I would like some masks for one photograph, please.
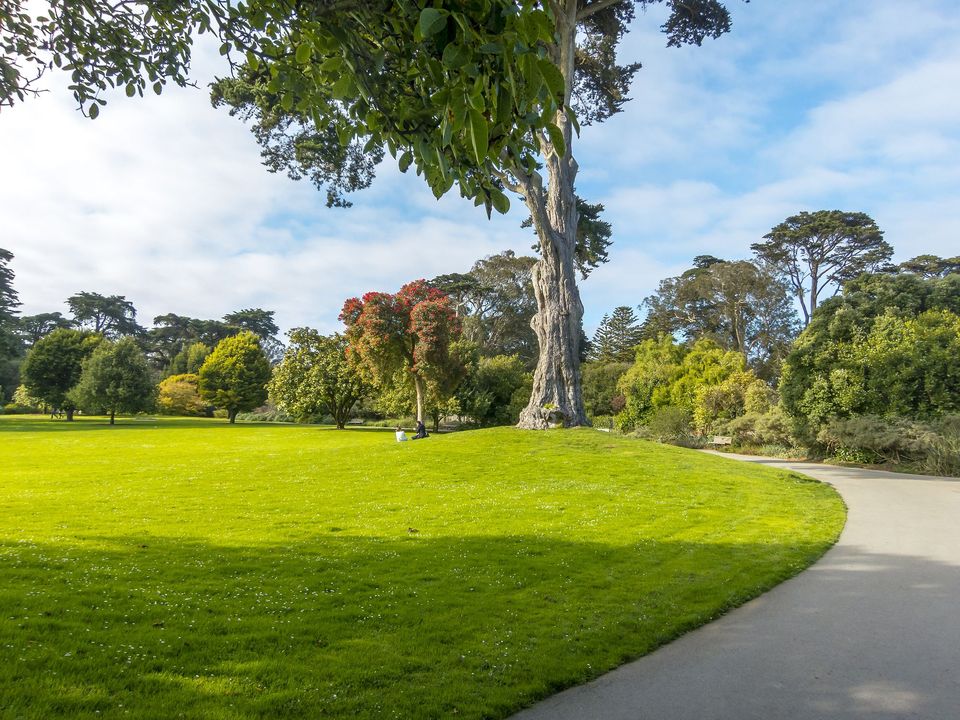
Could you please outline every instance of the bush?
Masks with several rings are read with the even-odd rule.
[[[684,408],[671,405],[667,405],[656,409],[652,412],[646,427],[649,436],[661,442],[680,445],[686,447],[696,446],[697,442],[693,437],[691,431],[691,417],[689,412]]]
[[[236,417],[237,421],[258,422],[266,422],[291,423],[295,422],[294,418],[282,410],[274,409],[267,409],[248,412],[238,413]]]
[[[717,427],[717,434],[733,437],[733,444],[739,446],[760,446],[767,445],[787,447],[794,445],[790,419],[778,405],[773,405],[765,413],[751,412],[731,420]]]
[[[874,415],[858,417],[832,420],[818,433],[818,440],[828,453],[838,460],[866,464],[908,465],[925,472],[943,475],[960,475],[960,415],[949,415],[929,423],[901,418],[886,418]]]

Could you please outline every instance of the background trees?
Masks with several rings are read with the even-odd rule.
[[[110,425],[114,425],[117,412],[134,413],[151,409],[156,395],[156,387],[145,359],[134,339],[127,337],[114,342],[107,340],[102,341],[82,363],[82,371],[78,384],[68,392],[69,399],[75,406],[94,413],[104,411],[110,416]]]
[[[809,442],[815,442],[817,434],[831,419],[865,415],[928,419],[960,410],[960,275],[952,275],[928,280],[914,273],[865,275],[847,284],[842,295],[823,302],[785,360],[780,389],[785,409],[794,417],[800,435]]]
[[[103,338],[88,332],[70,329],[57,329],[35,343],[26,358],[21,369],[23,381],[30,394],[55,409],[64,409],[68,421],[72,420],[76,406],[68,394],[81,378],[83,360],[90,355]]]
[[[779,366],[797,332],[796,313],[789,298],[785,284],[764,265],[757,265],[748,261],[726,261],[710,256],[700,256],[694,259],[694,267],[679,276],[662,280],[656,293],[644,299],[643,305],[647,310],[643,333],[649,337],[664,333],[675,334],[689,342],[708,337],[722,348],[743,354],[760,375],[768,379],[775,379],[779,371]]]
[[[137,312],[133,304],[123,296],[117,295],[106,296],[93,292],[80,292],[68,298],[66,302],[73,316],[73,322],[75,326],[113,339],[124,336],[139,336],[145,331],[136,321]]]
[[[348,347],[346,338],[338,333],[326,337],[309,328],[297,328],[289,333],[290,343],[281,361],[274,371],[269,387],[270,398],[280,408],[301,422],[327,413],[332,416],[338,429],[343,429],[354,407],[371,389],[347,356]]]
[[[866,213],[822,210],[813,213],[803,212],[788,218],[764,236],[764,242],[751,245],[758,258],[784,274],[800,305],[805,325],[809,323],[823,293],[832,286],[835,294],[844,282],[864,272],[874,271],[884,267],[892,255],[893,249],[883,238],[883,233],[872,219]]]
[[[251,331],[244,331],[221,341],[206,359],[198,374],[199,378],[198,388],[201,398],[219,408],[226,409],[230,424],[235,423],[238,412],[254,409],[263,404],[267,398],[266,386],[271,376],[270,364],[260,345],[259,338]]]

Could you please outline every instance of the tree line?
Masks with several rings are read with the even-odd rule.
[[[754,245],[751,260],[727,260],[707,255],[695,257],[689,270],[664,280],[635,308],[623,305],[604,317],[591,341],[579,332],[585,409],[593,422],[676,442],[701,442],[712,433],[730,435],[741,445],[804,446],[865,458],[921,454],[919,437],[942,436],[943,420],[960,411],[959,357],[960,259],[922,255],[894,266],[893,250],[874,221],[863,213],[820,211],[789,217]],[[43,399],[54,407],[96,403],[102,409],[135,407],[106,402],[93,380],[81,381],[85,357],[111,352],[129,358],[135,346],[159,385],[156,396],[159,409],[176,414],[203,414],[218,406],[230,418],[269,399],[284,417],[302,422],[326,418],[342,428],[352,416],[430,418],[436,428],[445,416],[473,425],[516,424],[529,395],[539,351],[533,322],[537,307],[532,280],[536,259],[508,251],[479,260],[468,271],[408,283],[395,293],[373,292],[346,301],[341,311],[344,332],[325,336],[310,328],[293,329],[285,352],[279,344],[272,311],[242,310],[216,321],[160,315],[148,331],[137,324],[134,306],[122,297],[80,293],[68,299],[72,319],[54,313],[18,318],[8,252],[0,265],[3,348],[28,348],[27,360],[54,339],[80,359],[61,389]],[[214,383],[207,362],[222,353],[245,330],[250,359],[266,358],[248,380]],[[890,447],[868,442],[867,426]],[[552,422],[563,426],[562,412]]]
[[[874,221],[863,213],[820,211],[790,217],[754,245],[751,260],[729,260],[699,255],[685,273],[660,281],[657,291],[638,304],[644,319],[626,305],[605,316],[592,341],[583,375],[586,409],[595,422],[681,444],[701,444],[713,434],[731,437],[735,444],[781,452],[801,446],[807,452],[866,462],[915,462],[943,472],[960,470],[960,265],[960,257],[918,256],[896,265],[890,262],[893,250]]]
[[[445,415],[476,425],[516,423],[530,386],[537,344],[529,323],[536,309],[530,277],[534,259],[507,251],[477,261],[468,271],[409,283],[394,294],[374,292],[345,302],[341,315],[345,332],[326,336],[306,327],[290,331],[288,348],[280,343],[273,312],[257,308],[228,313],[222,320],[204,320],[170,313],[155,317],[151,328],[140,326],[134,304],[123,296],[84,292],[68,297],[69,317],[56,312],[19,316],[9,252],[2,251],[0,266],[4,304],[0,324],[6,366],[2,391],[8,412],[45,409],[64,413],[69,421],[77,409],[115,414],[151,410],[182,415],[207,415],[220,410],[232,423],[238,414],[264,405],[269,399],[282,416],[299,421],[331,420],[342,428],[352,415],[431,418],[436,428]],[[225,377],[227,366],[244,376]]]

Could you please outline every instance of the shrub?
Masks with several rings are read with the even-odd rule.
[[[930,422],[867,415],[858,417],[832,420],[818,433],[818,440],[832,457],[842,461],[871,464],[910,465],[926,472],[943,475],[960,475],[960,415],[949,415]]]
[[[209,414],[209,406],[200,398],[198,390],[198,376],[194,374],[182,374],[166,377],[159,385],[158,390],[157,405],[160,412],[169,415],[194,416],[203,416]]]
[[[279,409],[265,409],[255,411],[238,413],[236,417],[237,421],[260,422],[292,423],[297,421],[291,415]]]
[[[688,442],[691,435],[691,419],[690,414],[686,409],[671,405],[667,405],[656,409],[651,413],[647,428],[649,436],[659,441],[675,444]]]

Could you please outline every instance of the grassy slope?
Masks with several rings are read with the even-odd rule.
[[[804,568],[834,541],[843,523],[843,504],[830,488],[773,470],[589,431],[525,432],[500,428],[397,444],[390,433],[182,421],[130,422],[110,428],[86,419],[74,425],[0,417],[0,717],[250,718],[254,717],[497,718],[561,687],[576,684],[645,652]]]

